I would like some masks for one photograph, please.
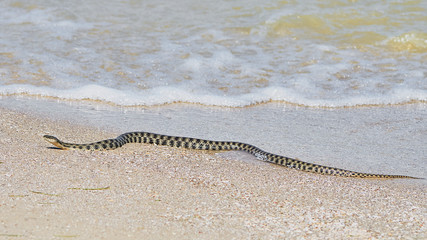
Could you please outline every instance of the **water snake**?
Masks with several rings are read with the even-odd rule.
[[[291,158],[270,153],[252,145],[240,142],[228,141],[214,141],[195,138],[171,136],[146,132],[129,132],[121,135],[113,139],[109,139],[91,143],[83,144],[70,143],[64,142],[53,136],[48,135],[44,135],[44,139],[50,143],[61,149],[103,150],[110,150],[118,148],[128,143],[144,143],[174,147],[201,150],[221,151],[234,150],[244,151],[254,155],[257,159],[268,162],[307,172],[344,177],[365,178],[417,178],[408,176],[364,173],[320,165],[301,161],[297,159]]]

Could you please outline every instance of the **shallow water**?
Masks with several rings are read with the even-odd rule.
[[[205,107],[198,105],[178,104],[167,106],[142,108],[128,107],[115,107],[99,104],[67,103],[55,101],[44,101],[22,98],[4,98],[0,103],[0,107],[6,107],[23,112],[84,126],[88,126],[110,132],[112,138],[129,131],[144,131],[170,135],[192,137],[213,140],[228,140],[248,143],[270,152],[299,159],[304,161],[363,172],[405,175],[427,178],[425,159],[427,155],[425,148],[427,119],[427,108],[423,105],[415,105],[375,108],[329,109],[317,109],[291,106],[283,104],[269,104],[253,107],[241,108]],[[244,153],[219,154],[228,158],[260,164],[254,157]],[[55,135],[64,141],[79,142],[81,136],[59,136],[57,132],[40,132],[41,145],[51,146],[41,139],[44,134]],[[103,140],[93,135],[93,141]],[[145,146],[141,146],[142,152]]]
[[[379,104],[417,102],[427,102],[426,64],[427,60],[427,1],[340,1],[336,0],[320,1],[197,1],[193,0],[175,1],[55,1],[41,0],[26,2],[7,0],[0,3],[0,95],[17,95],[54,97],[64,99],[91,99],[123,105],[151,105],[175,102],[186,102],[222,106],[245,106],[273,100],[312,106],[351,106],[365,104]]]

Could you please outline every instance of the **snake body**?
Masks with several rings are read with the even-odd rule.
[[[237,150],[247,152],[253,155],[258,159],[264,161],[288,167],[307,172],[344,177],[365,178],[416,178],[414,177],[399,175],[391,175],[364,173],[309,163],[296,159],[278,155],[267,152],[255,146],[245,143],[229,141],[215,141],[186,137],[181,137],[164,135],[146,132],[129,132],[121,135],[116,138],[86,144],[66,143],[53,136],[48,135],[44,135],[44,139],[50,143],[61,149],[104,150],[110,150],[118,148],[128,143],[143,143],[159,145],[164,145],[172,147],[202,150],[220,151]]]

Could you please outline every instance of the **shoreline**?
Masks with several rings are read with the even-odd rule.
[[[0,203],[1,217],[0,236],[17,236],[28,239],[72,237],[77,239],[100,238],[111,239],[119,237],[131,239],[146,238],[197,239],[250,238],[308,238],[312,239],[331,238],[379,238],[383,239],[406,238],[422,239],[425,235],[426,197],[425,181],[352,179],[306,173],[259,161],[247,154],[238,152],[213,153],[148,145],[127,145],[117,150],[101,152],[63,151],[49,148],[49,144],[42,139],[42,134],[51,133],[71,141],[90,141],[109,138],[119,130],[108,131],[60,120],[55,121],[33,115],[0,108],[1,120],[0,144],[7,147],[0,150],[1,195]]]
[[[421,99],[411,99],[395,103],[365,103],[350,105],[338,105],[334,106],[322,105],[311,105],[283,100],[277,100],[271,99],[257,102],[241,106],[237,105],[224,105],[206,104],[198,102],[176,101],[159,104],[141,105],[137,104],[131,105],[121,105],[107,100],[83,98],[66,98],[46,95],[38,94],[31,94],[25,92],[21,93],[0,93],[0,99],[5,98],[19,98],[36,99],[40,101],[75,102],[78,103],[95,104],[113,107],[128,108],[130,109],[135,108],[155,108],[172,106],[181,104],[184,105],[192,105],[201,107],[212,108],[235,109],[241,109],[258,107],[263,105],[278,104],[286,105],[292,107],[296,107],[312,109],[328,109],[332,110],[337,109],[352,109],[365,108],[388,107],[404,106],[422,104],[427,104],[427,100]]]
[[[206,108],[202,106],[181,104],[159,107],[137,108],[117,108],[100,104],[73,103],[27,99],[2,99],[1,106],[23,113],[30,113],[37,117],[52,119],[63,123],[67,123],[110,133],[106,138],[114,138],[125,132],[142,131],[166,135],[191,137],[210,140],[242,142],[256,146],[268,152],[312,163],[360,172],[379,174],[405,175],[427,179],[427,171],[424,161],[425,125],[427,121],[427,108],[423,105],[401,106],[378,108],[344,109],[308,109],[279,104],[268,104],[252,108],[240,109]],[[53,135],[66,142],[93,142],[105,139],[96,136],[86,139],[73,135],[60,135],[54,130],[43,134]]]

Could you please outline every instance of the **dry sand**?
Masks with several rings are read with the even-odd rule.
[[[305,173],[266,163],[254,164],[233,159],[228,155],[147,145],[128,145],[120,149],[106,152],[64,151],[53,149],[42,139],[42,135],[47,133],[59,136],[66,141],[90,141],[113,137],[118,133],[109,133],[61,122],[56,122],[0,108],[0,239],[217,239],[426,239],[426,234],[427,196],[424,181],[400,180],[374,180],[350,179]],[[255,159],[248,154],[247,159]]]

